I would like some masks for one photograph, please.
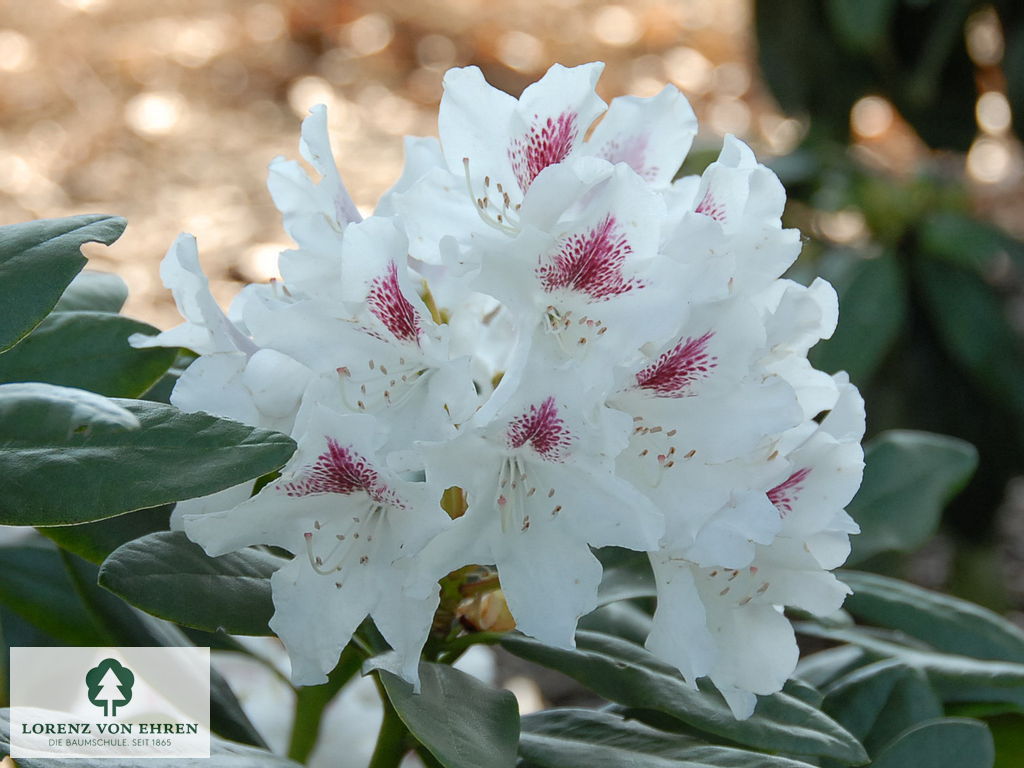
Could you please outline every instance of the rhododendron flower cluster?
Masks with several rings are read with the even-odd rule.
[[[359,624],[369,615],[392,648],[393,670],[413,682],[438,602],[438,579],[467,564],[493,565],[518,629],[548,644],[572,648],[578,619],[595,608],[603,569],[592,548],[616,546],[648,553],[657,586],[657,608],[647,646],[691,682],[709,676],[740,718],[751,714],[757,695],[779,690],[796,664],[797,648],[784,605],[823,615],[839,608],[849,590],[829,572],[845,560],[856,525],[844,511],[862,480],[863,401],[844,375],[828,376],[807,363],[808,348],[832,333],[837,320],[837,295],[823,280],[806,287],[780,277],[799,255],[799,234],[781,227],[785,190],[743,142],[727,136],[720,157],[699,176],[674,178],[698,129],[690,105],[672,86],[651,98],[620,97],[608,105],[594,92],[601,64],[554,68],[517,99],[489,86],[475,67],[449,71],[440,111],[439,139],[408,139],[405,171],[371,216],[363,219],[344,187],[330,150],[325,108],[315,107],[302,126],[301,153],[321,177],[312,181],[298,163],[279,159],[270,165],[270,192],[297,247],[280,255],[280,281],[246,287],[225,315],[211,298],[193,237],[181,235],[161,267],[186,323],[138,345],[186,346],[199,354],[174,389],[173,404],[287,432],[300,447],[288,465],[253,496],[252,483],[178,505],[174,522],[213,556],[258,543],[284,548],[295,556],[273,576],[274,628],[289,649],[296,683],[322,683]],[[463,503],[441,508],[454,492]]]

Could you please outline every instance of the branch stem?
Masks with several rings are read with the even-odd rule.
[[[321,720],[325,709],[332,699],[355,675],[360,669],[365,656],[357,646],[351,644],[342,651],[338,664],[328,677],[328,682],[321,685],[297,688],[296,709],[287,756],[296,762],[305,763],[315,747],[319,733]]]
[[[409,732],[391,703],[382,683],[379,678],[379,672],[374,672],[374,679],[381,699],[383,710],[383,718],[374,751],[368,768],[398,768],[409,747]]]

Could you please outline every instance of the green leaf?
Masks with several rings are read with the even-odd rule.
[[[616,636],[638,644],[643,644],[649,636],[652,624],[652,616],[630,602],[620,601],[599,607],[581,619],[578,624],[579,629]]]
[[[1010,325],[1001,300],[983,280],[972,272],[935,259],[920,263],[916,275],[923,292],[929,314],[941,340],[949,354],[991,398],[1024,416],[1024,354],[1020,337]]]
[[[822,692],[812,684],[805,680],[797,678],[790,678],[784,685],[782,692],[799,700],[817,709],[820,708],[823,698]]]
[[[299,764],[273,754],[267,751],[212,737],[210,747],[210,757],[199,761],[189,761],[206,768],[300,768]],[[49,758],[17,758],[17,768],[139,768],[140,762],[137,757],[120,758],[77,758],[71,759]],[[0,754],[8,754],[10,750],[10,709],[0,709]],[[179,768],[185,763],[180,759],[165,759],[155,758],[142,761],[146,768]]]
[[[14,442],[20,433],[35,434],[39,440],[68,441],[76,436],[80,436],[140,429],[140,422],[136,415],[120,405],[102,396],[87,391],[38,383],[0,384],[0,439],[6,447]]]
[[[996,261],[1000,256],[1008,256],[1020,267],[1024,266],[1024,244],[990,224],[960,213],[946,211],[931,214],[921,224],[918,230],[918,242],[922,251],[931,256],[971,270],[984,277],[997,266]]]
[[[0,382],[41,382],[83,389],[112,397],[137,397],[147,390],[164,375],[176,358],[176,350],[159,348],[135,349],[129,345],[128,338],[135,333],[153,334],[157,330],[147,324],[114,314],[98,312],[69,312],[53,313],[14,348],[0,356]]]
[[[151,533],[168,530],[171,505],[162,506],[141,510],[94,522],[74,525],[41,527],[37,530],[60,547],[98,565],[112,552],[123,544]]]
[[[814,653],[802,658],[798,664],[796,674],[803,680],[819,688],[823,688],[844,675],[864,665],[867,661],[866,655],[862,649],[849,645],[844,645]]]
[[[656,597],[656,590],[652,570],[646,553],[638,552],[617,547],[604,547],[597,552],[603,567],[603,573],[598,595],[598,605],[602,606],[618,601],[642,597]]]
[[[766,84],[784,111],[791,115],[812,117],[811,130],[814,135],[845,141],[849,132],[849,115],[851,106],[861,96],[877,87],[877,78],[871,66],[862,65],[860,58],[849,55],[831,34],[825,8],[820,0],[762,0],[755,4],[755,26],[757,37],[758,62]]]
[[[89,311],[104,312],[116,314],[120,312],[128,296],[128,285],[116,274],[84,269],[74,279],[65,291],[54,308],[53,312],[78,311]]]
[[[421,693],[413,693],[412,686],[391,673],[381,670],[378,674],[389,699],[402,721],[412,734],[446,768],[511,768],[515,765],[519,728],[518,706],[511,692],[493,688],[465,673],[446,665],[422,662],[420,666]]]
[[[907,728],[923,721],[943,716],[943,706],[922,672],[897,660],[883,660],[858,669],[835,682],[828,690],[821,708],[851,732],[873,754]]]
[[[759,698],[754,714],[745,721],[735,720],[723,698],[706,684],[700,691],[691,690],[674,668],[658,660],[640,646],[609,636],[579,631],[576,650],[553,648],[523,636],[509,635],[502,639],[501,645],[515,655],[564,673],[609,700],[626,706],[662,712],[708,733],[723,737],[735,743],[788,754],[827,756],[848,764],[862,764],[868,757],[860,744],[840,726],[822,713],[798,699],[783,693]]]
[[[55,546],[27,531],[28,537],[21,543],[12,543],[0,546],[0,603],[37,628],[68,645],[83,646],[100,646],[112,644],[112,638],[83,606],[65,569],[64,564]]]
[[[1024,764],[1024,718],[1019,714],[1003,714],[986,716],[986,722],[993,737],[996,756],[995,768],[1018,768]]]
[[[191,627],[213,632],[220,630],[233,634],[248,635],[272,635],[267,624],[274,612],[269,577],[288,561],[258,550],[248,549],[212,558],[179,531],[165,531],[150,534],[122,545],[107,558],[99,571],[99,584],[131,604],[155,616]]]
[[[831,373],[846,370],[854,383],[863,384],[868,382],[896,340],[903,326],[906,313],[906,286],[903,274],[892,253],[886,252],[874,258],[865,258],[857,252],[852,252],[842,260],[843,266],[839,273],[831,277],[839,297],[840,321],[833,336],[815,346],[810,355],[811,362],[819,369]]]
[[[180,647],[192,645],[189,639],[178,627],[139,611],[97,585],[98,570],[96,566],[66,552],[61,552],[61,556],[80,599],[99,624],[114,637],[114,641],[104,644],[111,645],[145,647]],[[224,737],[262,747],[266,746],[260,735],[248,719],[229,685],[214,668],[210,672],[211,730]],[[166,695],[174,696],[173,690]]]
[[[943,701],[995,701],[1012,703],[1024,706],[1024,665],[1002,661],[988,661],[935,651],[915,640],[913,646],[899,642],[906,637],[900,633],[885,632],[880,630],[870,631],[860,628],[832,628],[804,622],[793,625],[800,633],[833,641],[856,644],[875,659],[898,659],[908,666],[922,670],[927,676],[932,686]]]
[[[60,640],[51,636],[5,606],[0,599],[0,637],[3,641],[0,645],[0,673],[5,679],[9,679],[9,648],[19,646],[50,647],[64,645]],[[6,691],[0,689],[0,705],[6,705]]]
[[[944,505],[968,480],[976,467],[977,453],[969,443],[952,437],[906,430],[893,430],[881,434],[866,444],[864,480],[860,490],[847,509],[861,527],[861,534],[852,539],[851,565],[884,551],[913,551],[933,535],[937,528]]]
[[[986,725],[978,721],[958,718],[942,718],[920,724],[904,732],[894,743],[884,750],[872,764],[872,768],[963,768],[992,768],[995,758],[992,737]]]
[[[195,497],[204,496],[260,476],[285,464],[296,446],[288,436],[200,413],[184,413],[168,405],[145,401],[115,400],[115,405],[130,412],[141,424],[140,429],[56,435],[54,429],[40,430],[31,413],[5,410],[0,399],[0,431],[6,450],[0,453],[0,475],[9,479],[0,503],[0,523],[22,525],[62,525],[108,518],[126,512]]]
[[[901,631],[926,642],[937,650],[981,659],[1009,661],[1024,664],[1024,631],[999,615],[974,603],[918,587],[902,581],[870,573],[843,571],[840,576],[855,592],[845,603],[845,609],[864,622]]]
[[[966,151],[977,132],[972,108],[975,97],[974,68],[964,45],[964,23],[973,3],[966,1],[938,3],[926,0],[762,0],[755,5],[758,59],[764,78],[784,112],[811,116],[811,140],[846,140],[851,106],[862,96],[879,95],[888,98],[929,146]]]
[[[808,764],[789,759],[732,748],[710,745],[691,737],[667,733],[605,712],[577,709],[554,709],[526,716],[522,720],[522,734],[520,740],[520,754],[532,764],[546,768],[807,768]]]
[[[825,5],[832,27],[840,39],[850,51],[871,54],[878,52],[884,46],[889,25],[897,5],[896,0],[827,0]]]
[[[69,218],[41,220],[0,227],[0,285],[3,291],[3,299],[0,303],[0,351],[9,348],[32,330],[54,307],[67,287],[86,262],[80,250],[82,244],[88,242],[113,243],[122,233],[127,223],[124,219],[105,215],[84,215]]]
[[[964,28],[973,3],[968,0],[940,2],[915,0],[903,3],[902,12],[895,22],[899,29],[910,31],[892,35],[891,41],[899,50],[897,54],[906,63],[898,76],[882,83],[899,112],[930,147],[966,152],[977,134],[977,124],[973,113],[977,92],[975,80],[976,68],[966,49]]]
[[[180,377],[196,358],[194,354],[188,351],[179,349],[175,361],[165,375],[139,398],[157,402],[170,403],[170,396]]]

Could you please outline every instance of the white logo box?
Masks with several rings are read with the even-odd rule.
[[[40,757],[65,758],[104,757],[162,758],[201,758],[210,756],[210,649],[195,647],[69,647],[51,648],[11,647],[10,669],[11,757],[16,758]]]

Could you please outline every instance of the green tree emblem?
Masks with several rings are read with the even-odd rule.
[[[88,697],[91,703],[104,709],[104,716],[114,716],[118,707],[125,705],[130,702],[135,678],[131,670],[123,666],[115,659],[107,658],[88,671],[85,678],[88,689]]]

